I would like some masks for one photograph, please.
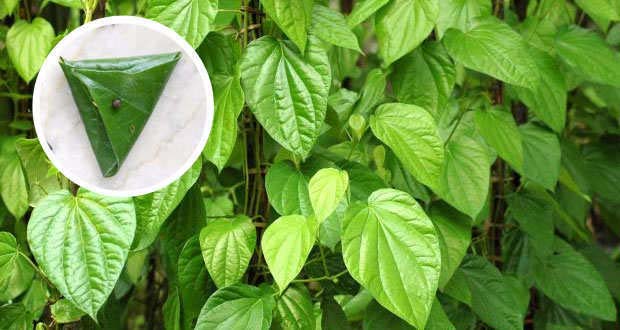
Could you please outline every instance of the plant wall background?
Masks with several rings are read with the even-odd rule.
[[[619,329],[616,304],[620,297],[620,54],[620,2],[615,0],[363,0],[357,1],[259,0],[0,0],[0,54],[0,329],[437,329]],[[109,15],[141,15],[173,28],[197,49],[212,79],[216,107],[214,127],[202,157],[181,179],[161,191],[131,199],[100,196],[69,183],[45,158],[32,127],[31,102],[33,82],[48,51],[69,31],[89,20]]]

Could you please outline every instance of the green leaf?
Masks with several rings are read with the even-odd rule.
[[[243,284],[236,284],[217,291],[208,299],[202,309],[195,328],[197,330],[225,329],[230,330],[247,330],[245,329],[265,330],[269,330],[272,320],[272,313],[275,306],[274,293],[268,288],[259,288]]]
[[[270,167],[265,178],[265,186],[269,201],[278,214],[282,215],[299,214],[308,216],[312,214],[312,205],[310,201],[308,186],[308,179],[288,161],[282,161],[276,163]]]
[[[326,121],[329,125],[339,127],[343,126],[345,124],[352,113],[354,105],[359,100],[359,93],[344,88],[340,88],[336,92],[329,95],[328,100],[328,108],[326,116]]]
[[[554,237],[553,208],[549,205],[545,191],[533,185],[527,185],[524,189],[508,197],[509,211],[519,225],[520,229],[524,232],[531,238],[529,242],[540,256],[545,256],[551,254]]]
[[[430,33],[435,25],[439,12],[439,0],[393,0],[378,10],[375,16],[375,28],[379,49],[379,53],[387,66],[411,51],[419,45]]]
[[[366,330],[380,329],[401,330],[412,330],[416,329],[400,318],[384,308],[375,301],[372,301],[366,309],[363,321],[363,329]],[[429,325],[424,329],[431,329]]]
[[[240,67],[243,88],[245,92],[247,102],[257,119],[274,140],[299,157],[304,158],[308,155],[318,136],[326,114],[327,100],[329,89],[324,80],[324,76],[314,61],[314,56],[306,60],[285,41],[279,41],[271,37],[267,36],[256,40],[250,44],[241,60]]]
[[[320,303],[321,311],[320,329],[328,329],[351,330],[345,314],[342,307],[336,302],[332,296],[324,296]]]
[[[303,267],[314,244],[317,231],[317,225],[316,220],[312,217],[308,218],[298,215],[287,215],[279,218],[269,225],[265,231],[262,238],[261,243],[265,260],[274,279],[281,291],[284,291],[288,285],[299,273]]]
[[[386,77],[388,74],[379,68],[376,68],[369,71],[360,92],[359,100],[356,104],[353,113],[362,115],[364,118],[368,118],[376,106],[382,102],[385,98],[385,92],[387,84]]]
[[[487,16],[492,14],[492,4],[490,0],[445,0],[439,2],[439,15],[437,21],[437,33],[439,39],[443,38],[444,33],[450,28],[454,28],[463,31],[468,31],[475,23],[475,19],[479,17]]]
[[[42,270],[63,296],[94,319],[111,292],[122,270],[133,239],[136,225],[134,206],[131,199],[125,198],[106,197],[81,189],[75,197],[66,189],[55,192],[42,199],[32,213],[28,226],[28,241],[33,254]]]
[[[2,231],[0,234],[0,301],[7,301],[12,300],[28,289],[31,284],[35,272],[23,253],[18,246],[16,238],[11,233]]]
[[[368,204],[358,203],[350,207],[343,222],[343,231],[342,244],[344,261],[352,277],[370,291],[375,299],[384,307],[416,327],[423,329],[428,319],[440,276],[441,260],[439,252],[439,240],[432,223],[417,202],[408,194],[392,189],[381,189],[374,192],[368,199]]]
[[[515,88],[518,96],[534,114],[556,132],[561,132],[565,124],[567,96],[567,87],[564,78],[560,72],[558,65],[555,59],[544,52],[532,47],[529,50],[540,74],[540,79],[538,87],[532,89],[515,86]]]
[[[55,35],[54,30],[50,23],[42,18],[36,17],[31,23],[25,20],[19,20],[10,28],[6,36],[6,45],[9,56],[16,70],[19,74],[26,82],[30,82],[38,72],[51,48]]]
[[[203,153],[207,159],[217,166],[218,170],[222,171],[232,153],[237,137],[237,118],[243,109],[244,101],[244,94],[241,85],[240,76],[237,63],[240,56],[239,46],[233,38],[220,33],[210,33],[203,44],[198,50],[210,75],[214,93],[215,110],[212,129],[207,143]]]
[[[181,36],[187,40],[189,44],[195,48],[199,46],[207,35],[213,28],[218,9],[218,0],[148,0],[145,17],[166,25],[175,31]]]
[[[0,19],[4,19],[7,15],[12,15],[16,7],[19,2],[19,0],[6,0],[1,2],[0,3]]]
[[[443,146],[439,137],[436,124],[432,116],[425,110],[417,106],[398,103],[390,103],[381,105],[370,119],[370,125],[374,134],[383,142],[392,149],[404,166],[418,181],[433,188],[438,187],[444,155]]]
[[[605,281],[608,287],[610,292],[615,299],[620,299],[620,281],[616,280],[620,277],[620,264],[612,259],[610,255],[598,245],[589,245],[579,249],[579,253],[585,256],[595,267]]]
[[[321,224],[328,216],[334,212],[341,201],[344,198],[348,188],[348,184],[349,180],[347,172],[332,168],[326,168],[318,171],[310,180],[308,186],[310,199],[314,213],[319,224]]]
[[[528,124],[519,126],[519,130],[521,134],[523,143],[523,175],[527,178],[537,183],[550,190],[553,190],[559,177],[561,160],[561,152],[559,140],[555,134],[545,129],[530,123]]]
[[[52,316],[55,322],[61,324],[66,323],[70,323],[78,321],[86,314],[74,305],[73,303],[66,299],[60,299],[50,306]]]
[[[223,218],[210,221],[200,232],[200,242],[203,258],[210,275],[218,288],[221,288],[240,282],[247,268],[254,251],[256,244],[256,230],[251,220],[246,215],[239,215],[233,218]]]
[[[9,330],[29,330],[33,328],[32,315],[29,314],[21,304],[8,304],[0,307],[0,324],[2,324],[4,329]]]
[[[305,286],[289,286],[277,300],[274,321],[272,329],[279,330],[315,330],[315,322],[314,309],[310,294]]]
[[[146,195],[134,197],[137,224],[135,238],[132,245],[132,250],[141,250],[146,248],[151,245],[159,233],[161,226],[179,204],[183,198],[198,178],[200,174],[202,166],[202,162],[199,158],[188,171],[183,176],[166,187],[162,189]]]
[[[618,5],[617,1],[611,0],[575,0],[576,4],[586,13],[598,23],[601,19],[602,20],[607,22],[606,26],[610,21],[616,21],[620,20],[620,5]],[[603,28],[604,31],[607,28]]]
[[[619,56],[614,50],[611,49],[599,35],[592,31],[581,28],[577,26],[570,26],[559,30],[555,38],[555,49],[558,55],[573,71],[589,80],[593,82],[620,87],[620,66],[617,65]]]
[[[30,205],[35,206],[37,202],[48,194],[61,189],[67,185],[67,180],[55,171],[55,169],[47,158],[42,149],[38,139],[20,139],[16,141],[15,146],[27,179]]]
[[[347,23],[350,27],[354,27],[368,19],[372,15],[376,12],[382,7],[390,1],[388,0],[360,0],[355,2],[353,8],[349,16],[347,16]]]
[[[334,251],[338,242],[340,242],[341,238],[341,228],[342,220],[347,209],[349,204],[347,199],[342,199],[335,209],[335,211],[320,224],[318,237],[321,244],[329,248]]]
[[[617,311],[608,289],[600,274],[596,270],[581,254],[577,252],[567,243],[556,236],[553,246],[555,252],[544,260],[534,263],[534,275],[537,288],[556,303],[565,308],[573,311],[593,316],[608,321],[615,321],[617,317]]]
[[[454,86],[456,75],[455,68],[453,63],[442,44],[435,42],[428,42],[423,45],[394,63],[394,68],[391,78],[393,90],[396,97],[400,102],[405,103],[414,104],[429,110],[434,117],[438,118],[440,114],[444,109],[452,92]]]
[[[356,35],[352,32],[342,14],[327,7],[315,3],[312,13],[312,33],[324,41],[337,46],[350,49],[361,52]]]
[[[62,6],[79,9],[82,9],[83,7],[81,1],[82,0],[51,0],[49,1],[58,4]]]
[[[440,187],[437,193],[447,202],[460,211],[475,219],[486,203],[489,187],[490,168],[488,151],[487,147],[474,139],[464,134],[454,134],[445,147],[445,159],[441,171]]]
[[[207,273],[201,252],[200,240],[197,234],[186,242],[179,256],[177,272],[178,276],[178,292],[182,308],[183,329],[191,329],[200,312],[201,307],[214,288]]]
[[[460,264],[467,251],[471,241],[471,219],[443,202],[436,203],[438,204],[433,204],[430,210],[429,215],[435,227],[439,240],[441,255],[441,272],[439,282],[439,289],[444,288]]]
[[[305,51],[307,39],[307,32],[311,23],[312,13],[312,1],[304,0],[291,0],[287,1],[269,0],[260,0],[265,12],[278,26],[295,44],[302,53]]]
[[[139,136],[156,106],[170,76],[181,56],[180,52],[173,53],[119,58],[93,59],[70,61],[60,57],[60,65],[69,84],[70,89],[103,176],[110,177],[117,173]],[[121,102],[117,107],[113,105],[117,100]]]
[[[469,289],[471,293],[471,305],[472,309],[480,318],[484,322],[497,329],[522,329],[524,316],[519,310],[519,303],[518,299],[508,285],[499,270],[482,257],[467,255],[458,271],[463,273]]]
[[[29,208],[28,198],[28,187],[23,169],[18,155],[16,151],[16,144],[17,138],[7,138],[2,143],[2,154],[0,154],[0,194],[4,203],[11,214],[17,219],[21,219]]]
[[[493,17],[487,17],[474,23],[469,30],[464,31],[449,29],[445,34],[443,42],[451,56],[466,67],[475,71],[481,72],[495,78],[514,85],[530,88],[537,88],[539,77],[536,66],[528,51],[529,46],[521,36],[505,23]]]
[[[30,285],[30,288],[26,292],[20,302],[25,308],[28,313],[32,314],[32,319],[38,319],[42,316],[45,309],[47,307],[49,295],[47,285],[39,278],[35,278]]]
[[[431,308],[431,314],[427,325],[427,329],[432,330],[456,330],[455,326],[452,323],[450,319],[444,310],[441,304],[437,298],[433,302],[432,310]]]
[[[168,294],[168,296],[162,308],[163,318],[163,322],[166,330],[181,330],[181,306],[180,297],[177,289],[173,288]]]
[[[485,142],[495,149],[500,156],[505,160],[516,170],[521,172],[523,168],[523,148],[520,133],[511,113],[507,111],[498,109],[491,109],[487,110],[475,110],[475,121],[478,132],[484,138]]]
[[[582,157],[585,167],[585,173],[587,181],[593,192],[603,198],[613,201],[620,201],[620,167],[618,166],[620,159],[620,152],[615,144],[589,144],[584,147],[582,153],[577,157]]]

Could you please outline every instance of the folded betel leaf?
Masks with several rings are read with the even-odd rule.
[[[117,173],[140,134],[156,105],[173,70],[181,56],[180,52],[175,53],[119,58],[95,59],[72,61],[60,58],[60,64],[69,84],[74,99],[85,127],[87,135],[104,178],[109,177]]]

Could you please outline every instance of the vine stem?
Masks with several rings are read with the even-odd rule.
[[[293,280],[292,283],[302,283],[317,282],[325,280],[329,280],[333,281],[338,278],[348,273],[348,269],[338,273],[332,276],[324,276],[320,277],[303,279]]]

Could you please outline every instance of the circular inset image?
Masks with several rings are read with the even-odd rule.
[[[171,183],[188,170],[201,154],[211,129],[214,109],[212,90],[208,74],[198,55],[188,43],[172,30],[156,22],[139,17],[117,16],[99,19],[79,27],[63,38],[52,50],[42,66],[35,85],[33,99],[33,119],[38,137],[43,149],[51,161],[68,179],[89,190],[110,196],[134,196],[146,194],[162,188]]]

